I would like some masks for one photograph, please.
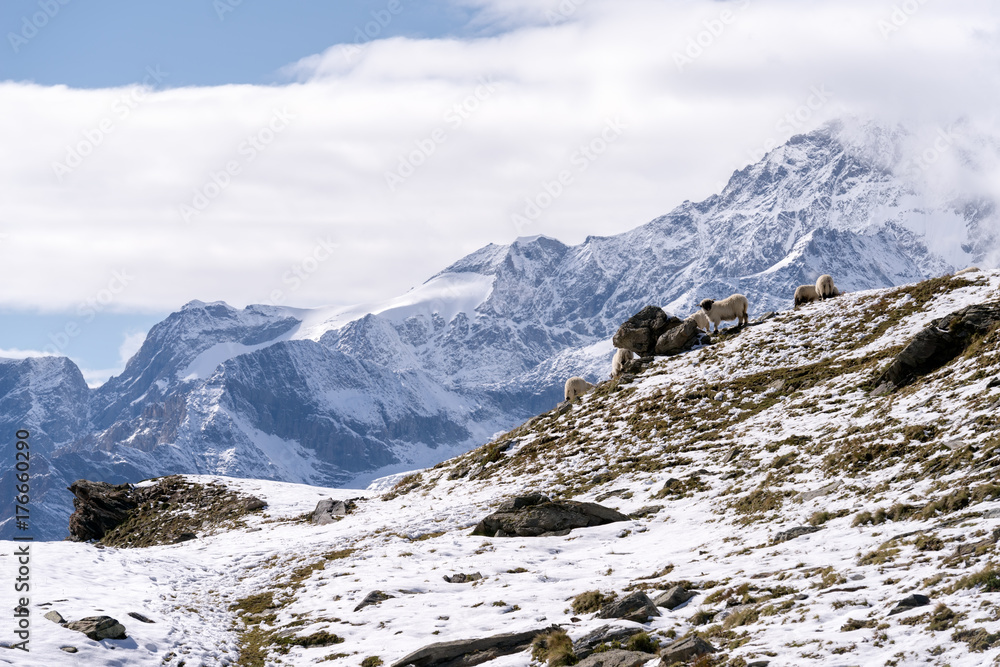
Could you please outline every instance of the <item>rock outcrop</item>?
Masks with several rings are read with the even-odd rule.
[[[199,533],[228,526],[246,514],[263,508],[267,504],[259,498],[238,493],[215,482],[204,484],[196,483],[179,476],[168,476],[158,480],[156,484],[138,487],[127,484],[116,485],[79,479],[68,487],[74,495],[74,511],[69,520],[70,539],[74,541],[99,541],[109,546],[136,547],[178,543],[198,538]]]
[[[876,392],[882,393],[906,386],[920,377],[945,365],[963,353],[976,337],[984,335],[1000,322],[1000,302],[972,305],[933,321],[913,338],[875,382]]]
[[[471,535],[491,537],[532,537],[568,534],[572,529],[597,526],[619,521],[629,521],[629,517],[614,510],[595,503],[572,501],[554,502],[540,494],[515,498],[502,504],[498,510],[481,520]]]

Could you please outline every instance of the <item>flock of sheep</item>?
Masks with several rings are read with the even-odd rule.
[[[747,325],[749,303],[747,297],[741,294],[734,294],[722,300],[703,299],[699,310],[688,317],[696,323],[697,327],[707,333],[714,327],[714,332],[718,334],[720,322],[736,320],[740,327]],[[815,285],[801,285],[794,292],[794,307],[815,301],[839,296],[841,292],[836,287],[832,276],[825,274],[817,279]],[[565,401],[573,400],[595,386],[581,377],[577,376],[567,380],[564,389]],[[624,349],[617,349],[612,362],[611,378],[621,377],[625,364],[635,358],[632,351]]]

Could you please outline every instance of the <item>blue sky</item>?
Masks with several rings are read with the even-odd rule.
[[[959,118],[980,136],[997,137],[1000,75],[998,8],[993,0],[930,3],[857,0],[387,0],[345,2],[335,0],[4,0],[0,10],[0,356],[22,357],[55,352],[72,357],[94,383],[120,368],[151,325],[191,300],[315,307],[374,303],[403,294],[472,250],[543,233],[570,244],[635,228],[688,200],[699,201],[721,190],[732,173],[794,136],[846,115],[912,128],[916,152]],[[938,190],[954,182],[981,187],[941,161],[927,177]],[[999,179],[986,177],[981,188],[994,188]]]
[[[353,0],[349,2],[324,0],[104,0],[95,3],[78,0],[7,0],[0,5],[0,25],[6,40],[0,51],[0,78],[80,88],[114,87],[143,81],[146,66],[158,66],[169,73],[169,86],[210,86],[235,83],[268,84],[284,82],[280,69],[306,56],[322,52],[332,45],[399,36],[422,38],[481,32],[467,27],[475,11],[448,3],[407,0]]]

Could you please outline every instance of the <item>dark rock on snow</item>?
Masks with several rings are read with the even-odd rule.
[[[942,367],[960,355],[972,342],[974,337],[984,335],[1000,321],[1000,302],[972,305],[933,321],[913,338],[875,382],[876,392],[901,388],[913,382],[919,377]]]
[[[771,540],[775,544],[787,541],[822,530],[822,528],[817,526],[800,526],[776,533]]]
[[[505,655],[521,652],[529,646],[536,636],[558,629],[553,627],[517,633],[507,633],[483,638],[435,643],[422,648],[394,663],[391,667],[403,667],[409,665],[416,667],[471,667]]]
[[[656,606],[672,610],[683,604],[696,595],[696,593],[685,589],[681,586],[674,586],[656,597],[653,601]]]
[[[666,666],[671,665],[675,662],[683,662],[699,656],[710,653],[714,653],[718,650],[712,645],[696,635],[694,635],[674,642],[661,649],[661,665]]]
[[[654,656],[647,653],[616,649],[592,655],[577,664],[577,667],[638,667],[650,661]]]
[[[125,627],[112,617],[106,616],[97,616],[95,617],[88,617],[65,624],[66,628],[78,631],[84,634],[89,638],[95,641],[99,641],[105,639],[114,639],[118,640],[127,639],[126,631]]]
[[[598,611],[597,618],[608,619],[622,619],[629,620],[639,623],[646,623],[650,616],[660,616],[660,613],[651,599],[644,592],[636,591],[625,597],[608,602]]]
[[[475,573],[467,574],[459,573],[450,576],[446,575],[442,578],[448,583],[459,584],[468,583],[483,579],[481,573],[475,572]]]
[[[579,659],[583,659],[589,656],[593,653],[594,649],[602,644],[609,644],[616,641],[622,641],[638,633],[635,627],[624,627],[607,625],[599,628],[582,637],[573,643],[572,651]]]
[[[383,601],[396,597],[376,590],[369,593],[354,609],[355,613],[368,606],[379,604]]]
[[[329,498],[318,502],[312,516],[312,522],[318,525],[324,525],[335,522],[340,517],[345,516],[355,509],[356,505],[353,500],[336,500]]]
[[[927,596],[919,594],[912,594],[897,603],[895,607],[890,611],[888,615],[893,615],[905,612],[921,606],[925,606],[930,604],[930,600]]]
[[[481,520],[471,535],[491,537],[531,537],[568,534],[574,528],[592,527],[620,521],[628,521],[628,517],[614,510],[594,503],[574,501],[554,502],[539,494],[521,497],[505,502],[493,513]]]

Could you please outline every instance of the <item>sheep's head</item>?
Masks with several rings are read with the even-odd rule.
[[[700,306],[706,313],[710,311],[715,300],[709,299],[704,299],[700,304]]]

